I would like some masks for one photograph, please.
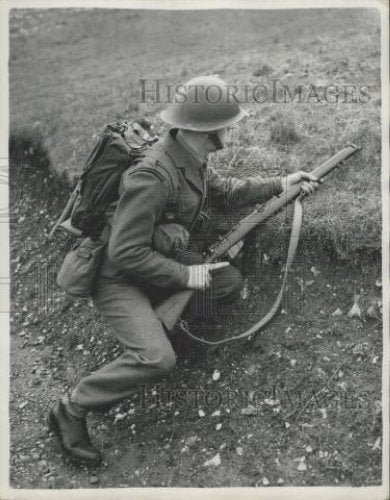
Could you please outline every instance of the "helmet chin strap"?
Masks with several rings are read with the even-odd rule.
[[[217,133],[215,132],[210,132],[208,135],[209,138],[212,142],[216,150],[220,150],[224,147]]]

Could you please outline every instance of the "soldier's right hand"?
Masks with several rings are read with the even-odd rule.
[[[188,266],[189,272],[189,276],[187,284],[188,288],[196,290],[203,290],[209,287],[211,283],[212,276],[210,271],[228,266],[229,266],[229,262],[224,261],[224,262],[196,265]]]

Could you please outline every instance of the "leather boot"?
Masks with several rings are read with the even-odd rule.
[[[77,417],[70,414],[67,410],[63,402],[60,400],[54,403],[51,408],[49,413],[48,420],[49,429],[55,433],[59,439],[61,445],[64,452],[73,462],[85,465],[90,465],[95,466],[100,464],[102,460],[102,456],[99,451],[92,447],[87,428],[85,417]]]

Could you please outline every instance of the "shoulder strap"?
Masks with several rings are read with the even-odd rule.
[[[179,325],[187,335],[193,339],[204,344],[211,345],[220,345],[231,341],[249,337],[264,327],[275,315],[280,306],[287,281],[288,273],[293,263],[298,245],[303,215],[303,209],[300,200],[299,196],[294,203],[294,212],[289,244],[287,259],[281,288],[277,297],[271,308],[263,318],[249,329],[238,335],[217,341],[210,341],[197,337],[190,332],[182,320]]]

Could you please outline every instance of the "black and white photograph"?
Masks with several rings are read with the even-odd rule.
[[[389,148],[388,3],[379,1],[223,2],[124,1],[100,2],[8,0],[1,3],[2,130],[0,164],[3,205],[1,223],[1,441],[1,498],[55,498],[55,490],[72,498],[131,498],[181,498],[191,492],[194,498],[286,498],[389,498]]]

